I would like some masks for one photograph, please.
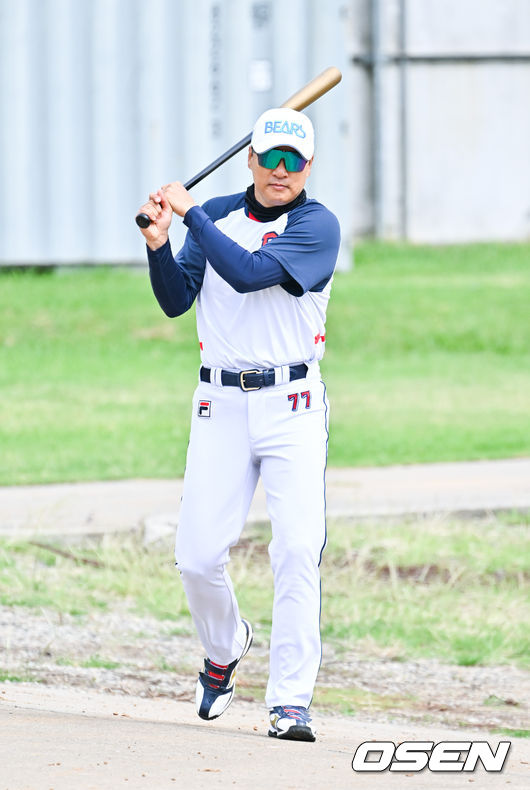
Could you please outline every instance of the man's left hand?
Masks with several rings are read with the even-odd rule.
[[[196,202],[185,188],[181,182],[175,181],[163,187],[162,190],[174,213],[182,217],[183,217],[190,208],[196,204]]]

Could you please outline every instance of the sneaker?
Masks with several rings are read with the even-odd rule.
[[[196,707],[198,715],[204,720],[212,720],[220,716],[227,709],[231,702],[234,694],[236,669],[240,661],[247,653],[252,643],[253,636],[251,624],[241,619],[246,629],[246,640],[240,657],[227,665],[221,665],[211,661],[207,657],[204,661],[204,671],[199,673],[196,689]]]
[[[269,736],[288,740],[309,741],[313,742],[316,738],[316,730],[312,727],[311,722],[312,721],[307,708],[300,706],[275,706],[269,712],[270,721]]]

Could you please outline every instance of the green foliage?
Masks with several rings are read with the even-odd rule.
[[[331,402],[330,465],[361,465],[522,456],[530,453],[530,326],[527,315],[530,298],[530,245],[472,245],[441,248],[365,243],[356,248],[354,270],[335,276],[328,313],[326,351],[322,366]],[[199,356],[193,310],[176,320],[168,320],[161,312],[150,289],[147,272],[104,268],[47,272],[0,272],[0,484],[139,477],[169,477],[183,474],[189,428],[191,395],[196,384]]]

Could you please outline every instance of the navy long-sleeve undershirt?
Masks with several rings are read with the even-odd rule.
[[[289,275],[278,261],[263,249],[250,253],[218,229],[201,206],[196,205],[189,209],[184,218],[184,222],[203,251],[214,270],[239,293],[249,293],[284,283],[291,279]]]
[[[186,270],[173,256],[169,239],[164,245],[156,250],[152,250],[147,246],[150,280],[153,291],[161,308],[168,317],[176,317],[186,312],[192,305],[202,282],[202,277],[197,285]]]

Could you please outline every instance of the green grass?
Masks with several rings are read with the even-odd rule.
[[[92,656],[91,656],[86,660],[80,663],[83,668],[95,668],[114,669],[120,666],[120,664],[114,661],[103,658],[97,654]]]
[[[58,657],[54,659],[56,665],[61,666],[72,667],[79,666],[85,668],[100,668],[112,670],[117,668],[121,665],[119,663],[108,659],[103,658],[98,654],[96,654],[83,661],[74,660],[72,657]]]
[[[341,464],[348,453],[356,458],[354,463],[381,463],[470,459],[528,454],[530,433],[530,323],[527,316],[530,293],[530,246],[520,245],[480,245],[465,247],[428,248],[369,244],[359,249],[354,273],[338,280],[330,304],[327,332],[330,340],[326,357],[334,432],[331,462]],[[341,368],[347,368],[349,376],[340,375]]]
[[[127,600],[140,614],[152,614],[160,619],[179,620],[181,616],[188,616],[184,593],[177,581],[174,563],[168,550],[153,553],[144,551],[134,538],[122,542],[109,538],[96,548],[71,548],[71,554],[96,558],[101,562],[102,568],[87,567],[70,559],[54,555],[54,563],[49,563],[49,551],[24,542],[0,541],[0,604],[36,608],[46,607],[75,616],[84,617],[94,611],[105,611],[117,601]]]
[[[527,523],[508,525],[500,521],[443,521],[430,519],[388,523],[330,523],[328,544],[322,564],[323,592],[321,628],[324,641],[333,645],[339,653],[354,649],[366,657],[383,656],[397,660],[428,658],[459,665],[510,664],[530,668],[530,536]],[[185,598],[167,546],[143,550],[138,538],[107,538],[99,545],[72,548],[72,554],[99,559],[99,568],[57,555],[55,564],[46,563],[47,551],[27,543],[0,542],[0,604],[46,608],[88,616],[92,611],[125,603],[134,611],[173,622],[177,633],[193,632]],[[268,529],[256,527],[233,552],[230,571],[243,613],[258,626],[259,637],[267,642],[270,635],[273,586],[266,547],[270,537]],[[104,661],[95,656],[91,662]]]
[[[441,248],[365,243],[356,249],[354,270],[336,274],[328,313],[326,354],[322,366],[331,402],[331,433],[328,459],[331,465],[365,465],[523,456],[530,454],[530,246],[522,244],[457,246]],[[0,484],[139,477],[168,477],[183,474],[188,436],[191,396],[196,383],[199,355],[193,311],[174,321],[164,317],[150,290],[147,273],[112,269],[81,269],[47,273],[0,273]]]
[[[321,712],[326,711],[337,712],[344,715],[354,715],[361,711],[365,711],[371,713],[384,711],[394,714],[398,711],[418,711],[425,714],[425,705],[409,694],[379,694],[349,685],[343,684],[339,687],[321,684],[317,681],[313,701]],[[255,680],[249,681],[247,679],[238,677],[238,695],[254,700],[258,700],[264,697],[266,689],[266,682],[259,684]]]
[[[14,674],[9,671],[0,668],[0,682],[3,683],[7,682],[14,683],[22,683],[31,681],[35,682],[35,679],[29,675]]]
[[[331,539],[323,563],[327,602],[323,607],[322,632],[324,638],[348,646],[365,646],[366,650],[399,660],[412,657],[437,657],[442,661],[463,665],[512,662],[526,667],[530,666],[530,538],[527,524],[509,527],[501,523],[410,521],[398,526],[363,524],[347,529],[330,527]]]
[[[317,683],[315,691],[315,697],[320,710],[333,710],[345,715],[353,715],[360,711],[390,711],[403,710],[410,711],[420,707],[410,695],[384,694],[377,694],[358,688],[345,685],[339,688],[320,685]]]
[[[494,733],[506,735],[513,737],[526,738],[530,738],[530,729],[520,729],[504,728],[501,728],[493,730]]]

